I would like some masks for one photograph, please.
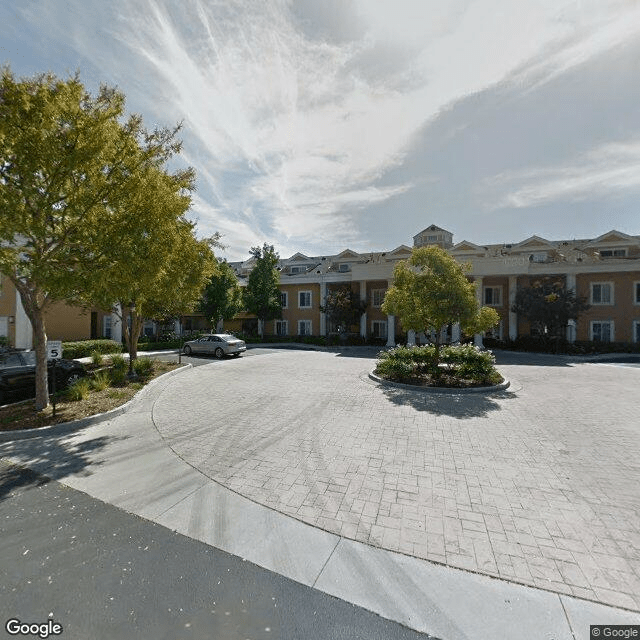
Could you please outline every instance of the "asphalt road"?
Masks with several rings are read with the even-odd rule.
[[[4,627],[10,618],[25,623],[60,623],[63,639],[202,639],[227,640],[263,639],[284,640],[416,640],[428,637],[357,607],[133,515],[35,473],[0,461],[0,559],[0,606],[3,637],[12,637]]]

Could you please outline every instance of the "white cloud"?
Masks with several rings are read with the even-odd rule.
[[[486,184],[491,188],[509,192],[500,197],[492,208],[510,207],[519,208],[530,207],[557,201],[577,201],[596,198],[613,193],[632,190],[640,191],[640,139],[626,142],[606,143],[595,148],[571,164],[555,165],[528,169],[524,171],[507,172],[495,177]]]

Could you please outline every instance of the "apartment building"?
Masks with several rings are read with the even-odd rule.
[[[452,233],[433,224],[413,237],[413,247],[436,245],[446,250],[458,261],[470,264],[469,277],[477,283],[479,303],[496,308],[501,322],[489,335],[498,339],[513,339],[529,333],[528,323],[511,310],[517,289],[545,279],[557,282],[587,299],[592,308],[582,314],[577,323],[569,327],[567,338],[571,340],[640,343],[640,236],[631,236],[614,230],[592,239],[550,240],[535,235],[512,244],[479,245],[467,240],[454,243]],[[411,344],[421,337],[404,331],[397,318],[382,313],[381,307],[386,290],[392,285],[394,267],[398,261],[410,258],[411,246],[402,245],[386,252],[360,253],[347,249],[337,255],[309,256],[298,253],[279,262],[283,318],[266,323],[265,334],[288,336],[327,335],[331,330],[320,307],[331,287],[348,285],[368,304],[360,323],[360,336],[383,338],[390,347],[398,340]],[[242,285],[254,265],[252,257],[249,261],[231,263]],[[460,338],[459,327],[449,327],[451,340]],[[232,328],[241,328],[236,320]]]

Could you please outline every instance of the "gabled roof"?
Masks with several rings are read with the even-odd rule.
[[[586,246],[588,247],[592,247],[603,244],[615,244],[626,243],[639,244],[639,239],[616,230],[612,230],[590,241]]]
[[[298,252],[286,260],[291,261],[306,261],[310,260],[310,258]]]
[[[354,258],[358,258],[362,257],[358,254],[349,249],[345,249],[345,250],[341,252],[342,253],[336,255],[334,259]]]
[[[411,255],[413,249],[403,244],[391,251],[387,253],[387,257],[391,256],[404,255]]]
[[[524,249],[544,248],[548,249],[552,249],[556,248],[554,244],[547,240],[537,235],[534,235],[530,237],[517,244],[513,245],[513,250]]]
[[[469,241],[463,240],[450,249],[450,251],[455,252],[476,252],[484,254],[485,248],[477,245]]]
[[[453,234],[449,231],[445,229],[439,227],[435,225],[430,225],[430,226],[424,229],[418,233],[414,236],[414,239],[420,236],[425,233],[430,232],[442,232],[451,235]]]

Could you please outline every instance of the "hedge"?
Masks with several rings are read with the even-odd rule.
[[[63,343],[63,358],[68,359],[75,359],[85,357],[89,357],[95,352],[102,354],[118,353],[122,352],[122,343],[107,339],[97,339],[95,340],[88,340]]]

